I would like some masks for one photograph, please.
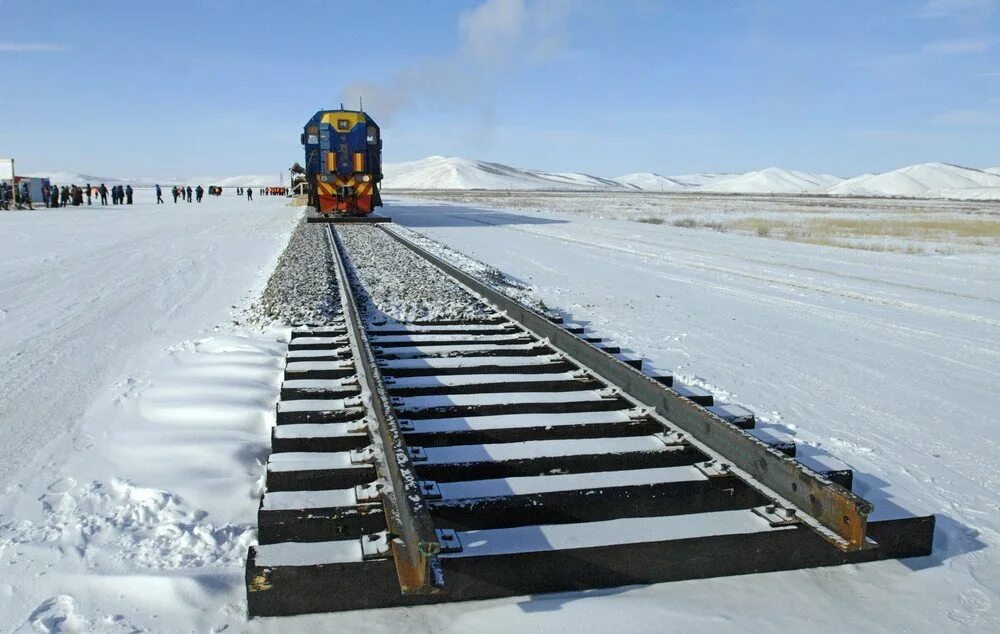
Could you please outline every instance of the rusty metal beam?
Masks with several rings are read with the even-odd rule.
[[[441,549],[428,508],[421,495],[416,475],[394,412],[389,402],[373,350],[370,344],[355,301],[340,244],[332,225],[327,226],[349,338],[356,353],[355,363],[359,379],[369,395],[369,403],[377,431],[370,434],[374,451],[376,472],[380,482],[389,484],[381,492],[387,528],[391,538],[392,553],[401,592],[408,595],[435,594],[443,591],[444,582],[437,556]]]
[[[847,552],[866,549],[871,545],[866,539],[867,516],[873,508],[871,503],[830,481],[791,458],[682,396],[613,356],[599,349],[540,314],[501,293],[393,231],[379,227],[403,245],[506,313],[508,318],[518,323],[541,338],[547,338],[552,346],[588,368],[639,402],[653,408],[672,425],[690,435],[694,441],[731,464],[749,485],[786,506],[793,506],[799,511],[803,521],[840,549]]]

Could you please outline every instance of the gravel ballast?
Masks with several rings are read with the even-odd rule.
[[[339,291],[336,284],[335,268],[326,233],[326,225],[309,224],[303,219],[295,228],[284,251],[281,255],[262,295],[260,305],[261,319],[266,322],[277,322],[285,325],[316,324],[321,325],[330,323],[341,314]]]
[[[386,234],[379,227],[360,225],[341,225],[336,228],[350,261],[349,265],[361,287],[356,294],[369,322],[387,319],[402,321],[447,320],[477,319],[487,316],[487,309],[480,301],[441,272]]]

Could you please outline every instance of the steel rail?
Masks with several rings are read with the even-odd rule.
[[[328,225],[328,237],[333,254],[343,310],[346,318],[349,339],[356,353],[355,362],[360,382],[367,388],[374,420],[375,432],[370,434],[374,449],[374,466],[382,487],[380,491],[395,565],[401,592],[405,594],[434,594],[443,592],[444,582],[437,555],[441,548],[429,511],[420,492],[418,481],[394,412],[389,401],[377,363],[359,312],[344,261],[345,257],[333,226]]]
[[[867,517],[873,508],[872,504],[768,445],[613,356],[601,350],[556,324],[546,317],[501,293],[393,231],[379,227],[410,250],[506,313],[507,318],[548,341],[555,348],[585,366],[642,404],[654,408],[657,413],[700,444],[727,461],[748,479],[748,484],[786,507],[795,507],[802,521],[842,551],[849,552],[872,547],[866,537]]]

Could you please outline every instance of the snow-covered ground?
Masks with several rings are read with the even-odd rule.
[[[1000,258],[996,255],[922,256],[852,250],[664,226],[651,226],[568,214],[500,211],[394,198],[386,212],[398,223],[444,243],[528,283],[548,306],[563,308],[571,318],[646,357],[649,362],[757,412],[763,429],[794,437],[802,453],[828,451],[856,469],[856,491],[876,503],[876,517],[909,512],[938,515],[934,556],[918,560],[672,584],[526,601],[485,603],[464,615],[466,625],[563,629],[570,623],[627,624],[633,629],[656,630],[665,622],[682,631],[709,628],[716,630],[996,631],[1000,623],[1000,445],[993,423],[1000,399]]]
[[[796,194],[723,195],[719,193],[608,191],[567,192],[563,191],[414,191],[406,192],[412,197],[524,211],[549,210],[607,219],[620,219],[652,224],[663,224],[747,235],[766,236],[800,242],[841,246],[863,249],[917,253],[1000,252],[1000,201],[921,200],[823,196]]]
[[[285,199],[208,198],[204,203],[154,205],[141,196],[137,205],[0,213],[0,492],[0,631],[188,631],[242,618],[242,565],[252,537],[262,460],[268,451],[268,427],[283,363],[282,333],[243,332],[232,322],[241,318],[234,308],[257,296],[302,209],[285,207]]]
[[[250,540],[287,332],[246,329],[242,307],[258,296],[302,210],[267,198],[252,203],[230,196],[202,204],[0,213],[0,336],[3,491],[0,495],[0,631],[355,631],[583,631],[587,630],[684,631],[996,631],[1000,624],[1000,454],[992,417],[1000,407],[1000,278],[997,254],[922,256],[843,249],[556,212],[515,212],[392,198],[384,212],[398,223],[495,267],[531,287],[538,298],[646,358],[649,363],[757,412],[762,429],[797,439],[803,455],[826,450],[856,468],[856,489],[876,503],[878,517],[907,511],[938,514],[935,555],[925,559],[440,606],[246,621],[242,557]]]

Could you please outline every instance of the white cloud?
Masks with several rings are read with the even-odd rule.
[[[963,39],[938,40],[926,43],[922,48],[923,52],[936,55],[953,55],[972,54],[986,52],[992,44],[991,40],[984,39],[967,38]]]
[[[923,18],[934,19],[950,19],[962,21],[978,21],[988,18],[995,10],[998,0],[926,0],[917,11],[916,15]]]
[[[992,126],[1000,124],[1000,112],[995,112],[978,109],[958,109],[939,114],[932,119],[932,123],[942,125],[971,127],[988,126]]]
[[[464,103],[473,100],[484,83],[493,80],[502,72],[511,72],[520,66],[550,62],[566,55],[566,25],[577,0],[486,0],[478,6],[461,14],[456,25],[461,40],[458,48],[451,56],[424,60],[402,68],[389,81],[378,83],[367,80],[356,81],[342,87],[341,96],[345,104],[357,104],[359,96],[364,98],[366,109],[382,120],[389,120],[398,111],[419,102],[439,102]]]
[[[37,52],[61,52],[66,50],[63,46],[49,43],[27,43],[5,42],[0,42],[0,52],[18,52],[22,53]]]

